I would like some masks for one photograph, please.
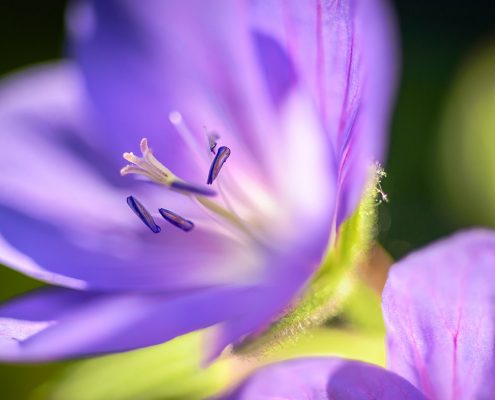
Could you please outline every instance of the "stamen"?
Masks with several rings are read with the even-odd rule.
[[[171,189],[196,195],[211,196],[215,196],[216,192],[206,187],[187,182],[179,178],[154,157],[151,150],[148,146],[147,138],[143,138],[140,143],[140,147],[143,157],[139,157],[129,152],[123,154],[123,158],[132,164],[124,166],[120,171],[121,175],[135,174],[144,176],[154,182],[168,187]]]
[[[163,218],[170,223],[175,226],[187,232],[193,229],[194,227],[194,223],[174,213],[173,212],[163,208],[160,208],[159,211]]]
[[[217,141],[220,137],[217,133],[213,132],[208,135],[209,150],[210,148],[211,153],[216,154],[216,153],[215,149],[217,145]]]
[[[171,183],[170,186],[171,188],[176,190],[198,195],[209,196],[215,196],[218,194],[214,190],[210,189],[210,188],[180,180],[178,180]]]
[[[134,165],[128,165],[120,170],[121,175],[134,174],[140,174],[149,178],[157,183],[169,186],[171,182],[177,179],[175,175],[155,158],[148,146],[147,139],[143,138],[140,143],[140,148],[142,153],[142,157],[138,157],[131,152],[127,152],[122,155],[124,159]]]
[[[140,145],[142,157],[138,157],[131,153],[124,153],[124,158],[131,163],[121,169],[121,175],[136,174],[145,177],[176,192],[186,195],[213,214],[219,216],[222,220],[237,228],[250,237],[255,238],[243,220],[234,210],[225,194],[222,195],[226,204],[227,208],[209,198],[218,194],[208,187],[187,182],[174,174],[156,159],[148,146],[147,139],[142,139]],[[155,233],[160,232],[160,228],[155,222],[149,212],[134,197],[130,196],[126,199],[129,206],[142,221]],[[232,152],[228,147],[222,146],[217,151],[210,166],[207,183],[211,185],[217,177],[223,165]],[[186,231],[192,229],[192,222],[166,210],[160,210],[161,215],[171,223]],[[181,124],[181,114],[171,116],[173,122]],[[205,157],[209,159],[207,149],[203,149]],[[211,149],[216,150],[216,145]]]
[[[161,229],[155,222],[153,218],[148,211],[137,199],[132,196],[127,196],[127,203],[131,209],[143,222],[153,233],[160,233]]]
[[[231,150],[227,147],[223,146],[219,148],[217,153],[210,167],[208,176],[207,183],[211,185],[218,175],[223,165],[231,154]]]

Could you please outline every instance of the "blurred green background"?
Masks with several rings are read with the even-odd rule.
[[[476,185],[479,192],[464,186],[453,167],[462,168],[462,163],[450,156],[448,143],[457,144],[456,153],[466,163],[470,158],[460,153],[467,147],[458,145],[463,128],[477,129],[477,124],[452,123],[452,118],[464,109],[462,87],[471,87],[470,82],[478,76],[487,81],[495,71],[495,62],[476,69],[480,73],[464,79],[460,88],[456,88],[456,80],[464,74],[463,66],[469,66],[472,55],[482,52],[483,47],[495,42],[495,4],[486,0],[473,0],[468,3],[461,0],[395,0],[402,33],[402,80],[392,127],[389,156],[385,168],[388,174],[382,186],[391,201],[381,206],[379,240],[394,258],[399,258],[412,250],[463,226],[484,223],[483,215],[489,215],[492,209],[480,214],[470,213],[470,209],[478,208],[477,200],[485,188],[495,188],[495,180],[489,174]],[[28,65],[61,57],[64,52],[64,1],[1,1],[0,10],[0,74],[4,75]],[[22,399],[61,366],[0,366],[0,399]],[[0,300],[4,300],[38,285],[33,281],[0,267]],[[485,135],[484,158],[495,159],[495,131],[485,124],[480,135]],[[474,195],[469,197],[458,199],[466,191]],[[478,97],[478,92],[472,90],[470,99]],[[468,173],[463,182],[473,182]],[[486,223],[495,223],[495,218],[487,218]],[[449,136],[451,130],[456,130],[456,135]],[[495,54],[495,47],[491,46],[491,53]]]

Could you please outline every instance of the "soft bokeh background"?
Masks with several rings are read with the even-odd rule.
[[[474,0],[467,3],[461,0],[396,0],[402,34],[403,64],[403,77],[393,124],[388,162],[386,168],[388,175],[382,185],[391,202],[380,207],[380,242],[394,258],[399,258],[412,250],[461,227],[476,224],[495,225],[495,5],[485,0]],[[64,53],[63,17],[65,1],[23,1],[5,0],[0,4],[0,74],[4,75],[28,65],[58,58]],[[63,366],[0,366],[0,399],[23,399],[36,387]],[[37,286],[37,283],[0,266],[0,300],[4,300]]]

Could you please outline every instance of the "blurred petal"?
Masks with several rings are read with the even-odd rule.
[[[383,310],[387,326],[390,368],[407,379],[432,399],[468,399],[492,397],[495,390],[495,232],[474,230],[458,234],[415,253],[396,264],[391,271],[383,293]]]
[[[61,63],[33,68],[4,79],[0,91],[0,143],[2,150],[0,161],[0,199],[2,203],[58,223],[72,224],[76,215],[83,210],[87,218],[79,223],[99,225],[117,222],[122,215],[106,212],[115,207],[117,199],[111,184],[116,182],[117,174],[102,152],[94,136],[97,132],[87,118],[84,105],[84,92],[80,84],[80,77],[76,69],[69,63]]]
[[[264,264],[258,253],[251,252],[242,244],[221,234],[201,229],[196,229],[186,234],[169,224],[162,225],[161,235],[154,235],[133,215],[125,203],[115,208],[117,212],[129,212],[124,221],[135,224],[135,228],[122,228],[111,226],[99,231],[69,230],[46,221],[42,221],[8,208],[0,207],[0,216],[2,223],[0,242],[0,261],[10,267],[42,281],[79,289],[106,290],[145,290],[191,288],[255,280]]]
[[[171,295],[157,294],[140,295],[136,294],[96,294],[59,288],[49,288],[40,290],[6,304],[0,310],[0,359],[14,362],[43,361],[113,352],[118,352],[160,343],[182,334],[212,325],[226,318],[233,318],[237,313],[237,307],[239,299],[246,296],[246,291],[230,289],[206,291],[175,297]]]
[[[228,399],[261,399],[313,399],[317,400],[330,399],[365,400],[425,399],[423,395],[408,382],[399,376],[373,365],[360,362],[334,358],[309,358],[305,359],[296,359],[268,366],[257,371],[240,386],[235,392],[228,396]]]
[[[396,84],[397,57],[396,52],[397,33],[393,16],[386,0],[360,1],[342,1],[326,2],[319,0],[312,2],[273,0],[249,0],[249,13],[253,25],[261,34],[269,37],[281,44],[294,63],[295,73],[310,91],[320,111],[325,128],[333,143],[336,158],[339,164],[340,200],[337,220],[338,224],[351,214],[359,201],[373,161],[383,161],[385,149],[391,102]],[[270,76],[276,77],[276,63]]]
[[[278,266],[271,259],[268,266],[274,269],[262,284],[239,286],[227,285],[199,290],[188,290],[165,293],[161,292],[104,294],[58,288],[43,289],[11,302],[0,309],[0,359],[15,361],[38,361],[60,359],[102,353],[117,352],[161,343],[181,334],[218,324],[209,346],[203,356],[205,360],[212,360],[228,345],[238,341],[248,334],[267,326],[275,316],[281,314],[311,273],[306,261],[302,263],[301,257],[293,255],[278,260]]]

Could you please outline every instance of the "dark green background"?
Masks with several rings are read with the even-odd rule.
[[[388,175],[382,186],[392,200],[381,207],[381,242],[394,257],[400,257],[409,251],[459,228],[442,213],[442,203],[433,194],[432,171],[434,164],[436,137],[441,111],[453,79],[463,60],[475,46],[495,33],[495,9],[491,1],[404,0],[395,2],[398,11],[402,33],[403,68],[401,88],[393,121],[389,157],[386,167]],[[2,1],[0,7],[0,74],[5,74],[30,64],[58,58],[63,54],[64,45],[63,18],[65,1]],[[0,399],[23,399],[29,391],[53,373],[57,366],[0,366]],[[0,300],[4,300],[35,286],[35,282],[0,267]]]

